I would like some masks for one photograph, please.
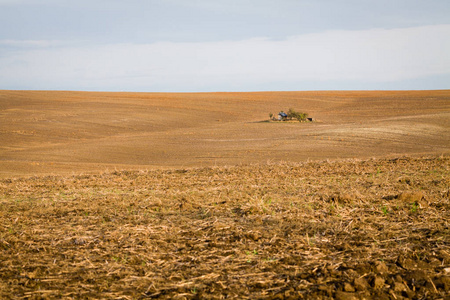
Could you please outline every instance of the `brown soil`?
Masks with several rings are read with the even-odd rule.
[[[68,298],[139,299],[144,298],[183,299],[448,299],[450,287],[450,91],[372,92],[302,92],[170,94],[51,92],[0,91],[0,299],[53,299]],[[311,114],[318,122],[308,123],[265,122],[269,114],[291,108]]]
[[[33,177],[25,179],[4,179],[0,181],[0,298],[78,298],[138,299],[145,298],[180,299],[300,299],[448,299],[450,295],[450,175],[450,156],[433,157],[361,160],[333,162],[283,163],[229,167],[149,171],[121,171],[92,175]]]
[[[44,174],[70,174],[89,171],[124,169],[151,169],[234,165],[242,163],[264,163],[268,161],[284,161],[297,162],[313,160],[352,158],[393,157],[406,154],[437,154],[450,153],[450,90],[438,91],[366,92],[275,92],[253,93],[204,93],[194,94],[52,92],[22,91],[0,91],[0,177],[5,177]],[[260,122],[269,119],[269,112],[276,113],[290,108],[307,113],[318,121],[313,123],[278,123]]]

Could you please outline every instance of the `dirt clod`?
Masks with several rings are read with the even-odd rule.
[[[376,272],[380,274],[386,274],[388,273],[388,269],[387,265],[383,262],[380,261],[376,263]]]
[[[355,292],[355,288],[349,283],[345,283],[344,286],[344,291],[349,292]]]
[[[363,291],[369,288],[369,284],[365,278],[363,278],[359,277],[361,278],[356,278],[354,281],[354,285],[357,290]]]
[[[385,281],[384,279],[378,276],[376,277],[375,277],[373,286],[375,290],[376,289],[380,289],[383,288]]]
[[[400,282],[395,282],[395,284],[394,291],[398,292],[402,292],[404,291],[406,292],[408,290],[405,284],[404,284]]]
[[[335,299],[340,300],[357,300],[359,299],[355,294],[347,292],[339,291],[337,291],[335,295]]]

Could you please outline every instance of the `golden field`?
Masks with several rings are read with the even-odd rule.
[[[368,92],[273,92],[251,93],[166,93],[111,93],[20,91],[0,91],[0,177],[6,177],[18,175],[53,174],[103,170],[173,168],[262,163],[269,161],[285,161],[298,162],[310,160],[383,157],[410,154],[448,153],[450,148],[450,90],[438,91]],[[269,119],[269,112],[276,113],[291,108],[306,112],[318,122],[285,124],[260,122]]]

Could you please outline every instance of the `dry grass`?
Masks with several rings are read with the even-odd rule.
[[[419,158],[403,157],[392,159],[348,160],[296,163],[275,163],[229,167],[216,167],[145,171],[118,171],[88,175],[56,176],[2,179],[0,183],[0,297],[18,299],[81,298],[136,299],[142,298],[203,299],[247,298],[252,299],[316,298],[357,299],[367,298],[390,299],[439,299],[450,297],[450,243],[449,156],[428,156]]]

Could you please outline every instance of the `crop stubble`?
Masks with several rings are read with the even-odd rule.
[[[0,187],[0,298],[100,298],[133,299],[139,298],[218,299],[230,298],[269,299],[327,298],[346,299],[376,298],[381,299],[442,299],[450,297],[450,232],[449,167],[450,157],[444,156],[402,157],[391,159],[346,160],[297,163],[292,162],[244,165],[233,167],[215,167],[144,171],[118,171],[87,175],[53,176],[1,179]]]

